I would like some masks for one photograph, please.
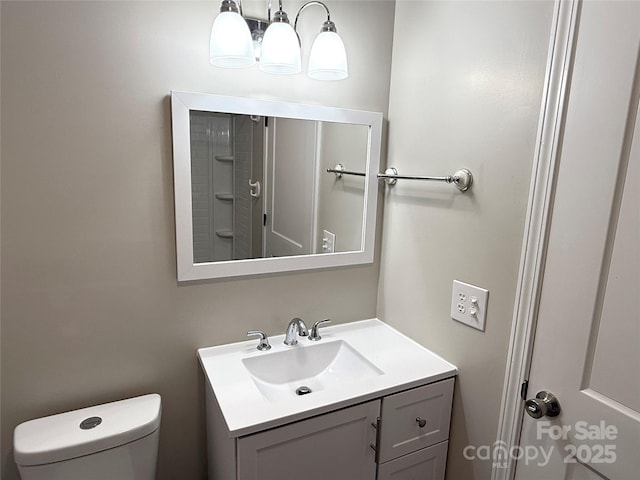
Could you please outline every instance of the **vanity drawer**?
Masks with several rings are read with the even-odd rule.
[[[452,377],[446,380],[386,397],[382,400],[381,426],[378,462],[382,463],[443,441],[448,440],[454,381]]]
[[[383,464],[379,465],[377,480],[412,480],[416,479],[425,480],[443,480],[445,473],[448,444],[446,441],[401,457]]]

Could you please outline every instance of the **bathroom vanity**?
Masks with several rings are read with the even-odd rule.
[[[427,480],[444,479],[454,379],[457,371],[454,366],[377,319],[322,328],[322,339],[314,343],[302,337],[296,346],[283,345],[284,335],[271,338],[272,349],[258,352],[255,341],[199,349],[198,356],[206,378],[207,431],[209,478],[229,480],[263,480],[304,478],[310,480],[340,479],[371,480],[420,478]]]

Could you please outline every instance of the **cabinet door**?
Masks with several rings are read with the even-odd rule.
[[[377,480],[444,480],[448,443],[446,441],[435,445],[401,457],[383,464],[379,465]]]
[[[382,401],[382,421],[381,426],[379,463],[383,463],[398,457],[438,443],[448,439],[452,402],[454,378],[428,385],[385,397]]]
[[[280,480],[300,478],[307,480],[375,480],[376,471],[375,454],[370,446],[375,440],[375,430],[372,426],[379,414],[379,400],[369,402],[238,439],[237,446],[238,480]]]

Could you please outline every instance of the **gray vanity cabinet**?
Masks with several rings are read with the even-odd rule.
[[[224,426],[225,422],[213,395],[207,395],[208,438],[209,460],[209,480],[232,480],[444,480],[454,380],[450,378],[441,381],[392,394],[359,404],[292,423],[236,438],[230,438]]]
[[[237,440],[238,480],[248,480],[303,479],[307,480],[358,479],[375,479],[376,472],[375,453],[370,446],[375,440],[375,431],[372,426],[379,414],[380,400],[375,400],[366,403],[244,437]]]

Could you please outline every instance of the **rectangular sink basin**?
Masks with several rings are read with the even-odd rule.
[[[330,388],[334,388],[346,383],[373,376],[381,375],[383,372],[360,354],[344,340],[335,340],[312,344],[304,348],[293,348],[286,350],[242,359],[242,362],[263,395],[271,401],[281,401],[289,397],[310,394]]]
[[[315,342],[301,336],[295,346],[284,345],[284,335],[270,336],[271,350],[257,351],[258,342],[253,340],[198,349],[198,356],[206,381],[207,405],[217,405],[225,421],[230,437],[237,437],[254,433],[324,413],[454,376],[457,372],[456,367],[378,319],[369,319],[356,322],[329,326],[322,329],[322,339]],[[302,387],[307,387],[311,392],[301,395],[295,394]]]

